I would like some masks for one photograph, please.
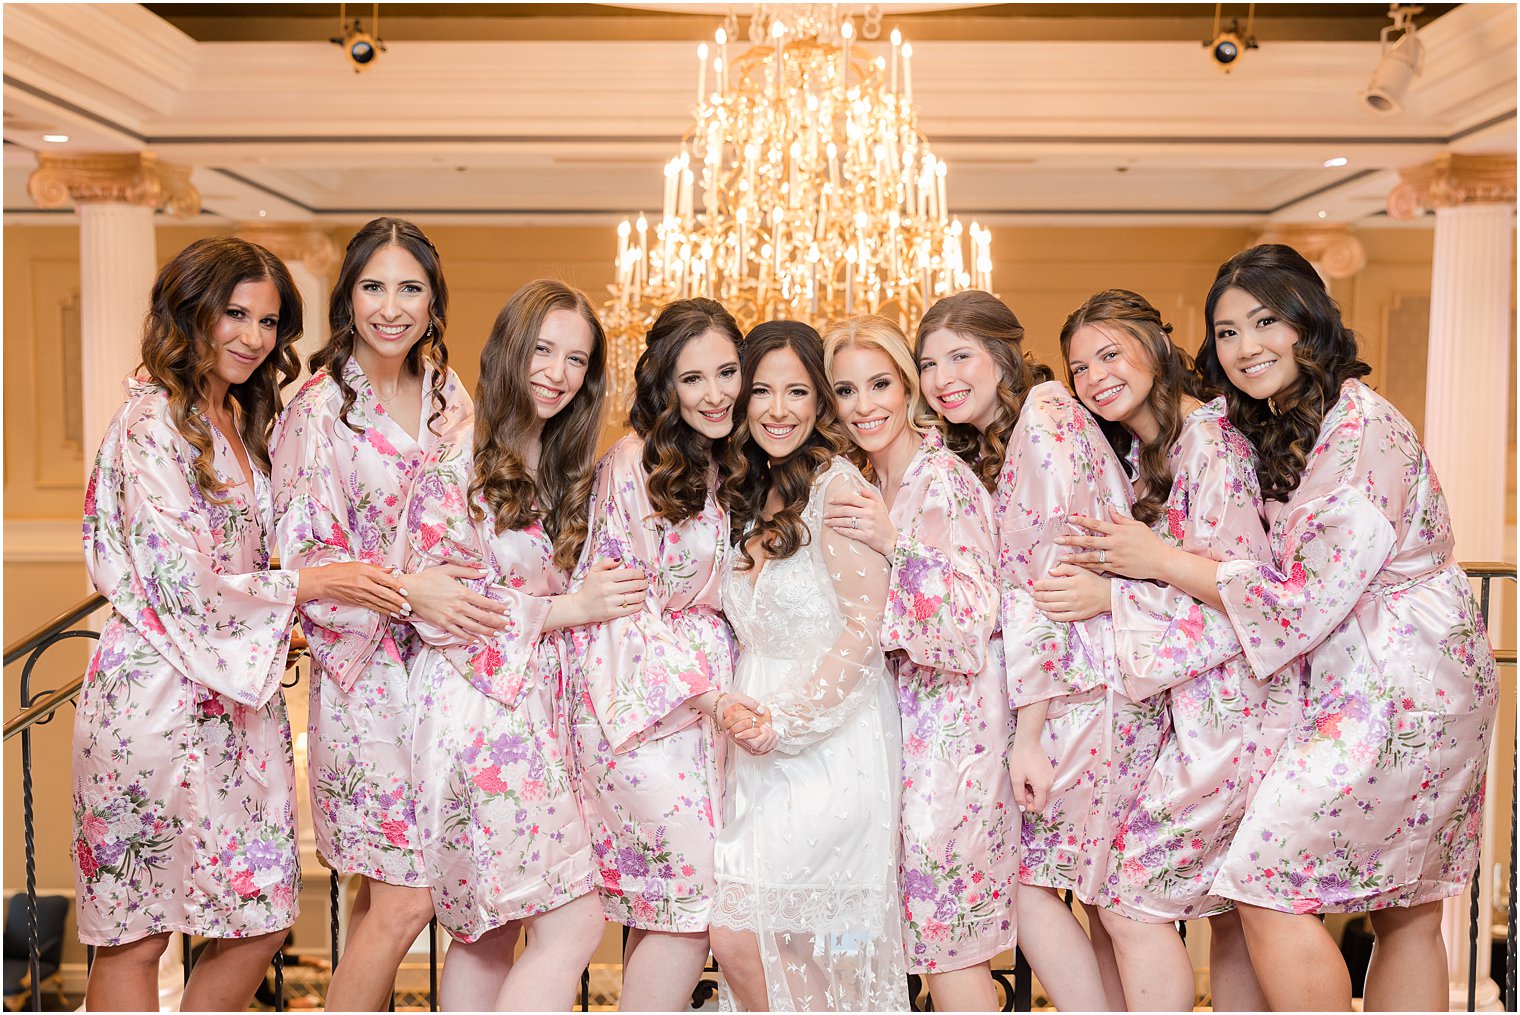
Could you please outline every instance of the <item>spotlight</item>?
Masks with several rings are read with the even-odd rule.
[[[1387,116],[1403,112],[1403,100],[1414,81],[1424,70],[1424,45],[1417,37],[1413,18],[1424,9],[1415,5],[1394,3],[1390,5],[1389,16],[1394,23],[1381,29],[1382,57],[1365,90],[1360,93],[1359,99],[1369,111]],[[1390,35],[1401,32],[1397,41],[1390,43]]]
[[[1233,18],[1227,30],[1221,30],[1222,16],[1222,3],[1216,3],[1216,9],[1212,39],[1202,44],[1209,49],[1210,58],[1221,70],[1228,74],[1246,50],[1258,48],[1253,30],[1254,22],[1254,2],[1249,6],[1247,27],[1242,34],[1238,20]]]
[[[346,20],[346,4],[340,4],[340,36],[329,39],[333,44],[341,46],[357,74],[372,65],[380,52],[386,51],[386,47],[379,35],[378,22],[378,2],[373,5],[371,24],[374,33],[364,31],[361,20],[357,16],[350,27]]]

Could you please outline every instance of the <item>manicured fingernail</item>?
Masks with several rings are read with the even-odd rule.
[[[404,596],[406,596],[409,594],[405,588],[400,588],[398,593]]]

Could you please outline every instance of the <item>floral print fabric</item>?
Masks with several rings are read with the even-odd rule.
[[[301,621],[311,652],[308,750],[313,817],[319,855],[334,869],[398,885],[425,886],[418,850],[411,752],[414,709],[408,690],[408,668],[419,648],[411,625],[370,610],[314,599],[301,607]],[[414,441],[381,403],[356,360],[349,359],[342,374],[357,396],[348,416],[357,432],[341,420],[342,394],[336,382],[323,371],[310,379],[278,420],[271,444],[278,540],[282,561],[292,568],[355,560],[401,569],[407,560],[406,512],[417,469],[439,433],[471,417],[473,404],[451,370],[444,386],[445,412],[430,428],[432,367],[425,369],[419,439]]]
[[[711,726],[689,702],[698,695],[730,686],[735,648],[728,626],[721,614],[720,579],[729,550],[727,517],[711,491],[700,513],[674,527],[654,514],[643,464],[644,440],[630,433],[598,462],[591,505],[590,533],[575,577],[576,588],[596,561],[610,559],[644,572],[648,585],[644,608],[636,614],[570,630],[571,725],[578,784],[601,873],[603,906],[608,918],[632,927],[681,932],[705,931],[712,904],[713,849],[720,782]]]
[[[242,937],[274,932],[293,924],[300,879],[295,841],[294,778],[289,726],[280,689],[296,595],[296,573],[269,569],[269,483],[257,468],[247,484],[228,438],[212,427],[212,449],[225,503],[212,503],[196,485],[192,466],[196,453],[171,423],[167,392],[157,384],[132,381],[127,401],[106,430],[86,492],[83,527],[85,559],[94,586],[113,606],[86,675],[75,718],[73,744],[74,855],[80,941],[90,945],[116,946],[169,930],[212,937]]]
[[[1320,913],[1419,905],[1465,891],[1478,861],[1479,824],[1489,741],[1497,700],[1495,666],[1481,615],[1464,572],[1450,559],[1454,541],[1445,501],[1425,453],[1408,421],[1382,397],[1355,379],[1347,381],[1323,423],[1300,484],[1286,503],[1269,503],[1271,559],[1231,561],[1220,567],[1219,589],[1251,667],[1263,679],[1284,666],[1300,671],[1298,713],[1286,746],[1262,777],[1213,889],[1217,895],[1287,912]]]
[[[449,561],[483,566],[487,576],[465,583],[474,591],[502,604],[508,626],[483,644],[456,640],[442,629],[419,621],[416,627],[422,646],[413,669],[412,701],[416,702],[412,765],[415,783],[418,841],[439,922],[456,937],[467,942],[509,922],[549,911],[594,889],[594,871],[589,839],[576,799],[568,763],[563,697],[564,645],[560,633],[542,630],[551,610],[550,597],[568,592],[568,575],[554,564],[552,542],[539,523],[497,533],[491,511],[480,496],[471,501],[468,490],[473,473],[473,424],[462,419],[440,438],[421,468],[408,514],[412,571]]]
[[[966,464],[946,448],[938,430],[927,432],[893,499],[889,514],[897,531],[881,641],[895,672],[903,735],[901,850],[903,929],[909,973],[935,973],[976,965],[1014,946],[1020,819],[1006,765],[1013,720],[1007,701],[1002,639],[996,635],[998,598],[992,498]]]

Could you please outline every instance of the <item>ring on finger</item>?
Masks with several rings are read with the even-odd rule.
[[[1106,549],[1100,549],[1098,553],[1098,562],[1101,564],[1106,564]]]

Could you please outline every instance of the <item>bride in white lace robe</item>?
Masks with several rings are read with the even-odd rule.
[[[725,970],[723,1008],[759,1001],[755,951],[769,1010],[903,1010],[907,1005],[897,874],[901,723],[878,639],[887,590],[888,566],[881,554],[821,524],[829,494],[866,481],[845,458],[828,456],[842,436],[829,404],[817,333],[795,322],[772,322],[752,331],[743,348],[745,381],[734,440],[764,453],[771,478],[794,453],[819,463],[800,511],[802,542],[789,556],[766,552],[766,524],[786,507],[774,488],[750,501],[765,508],[735,517],[754,566],[731,563],[723,582],[724,608],[742,647],[733,689],[760,702],[776,734],[776,749],[761,756],[729,751],[724,824],[716,845],[717,903],[712,917],[714,950]]]

